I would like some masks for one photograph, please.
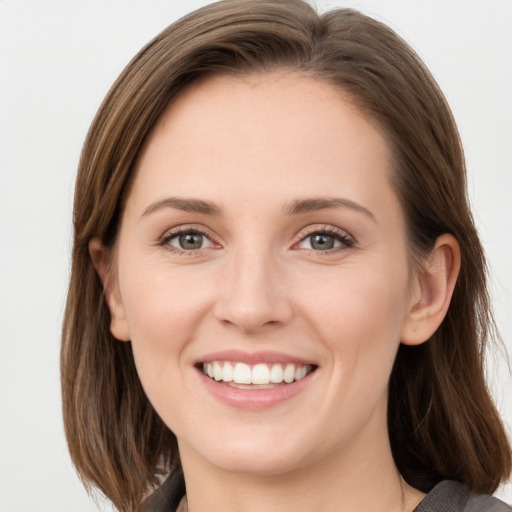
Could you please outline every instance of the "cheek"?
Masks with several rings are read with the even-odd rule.
[[[362,272],[355,269],[344,269],[339,271],[334,278],[330,280],[329,287],[311,284],[308,288],[308,304],[303,305],[304,314],[315,328],[332,356],[333,371],[344,380],[355,379],[358,386],[370,387],[378,381],[387,382],[400,341],[400,336],[407,306],[407,269],[399,266],[394,269],[378,269]]]
[[[328,339],[358,338],[365,343],[372,343],[374,336],[368,336],[368,332],[374,332],[378,338],[384,338],[393,333],[399,333],[405,316],[408,295],[407,280],[407,271],[401,267],[369,270],[368,266],[363,270],[352,268],[340,269],[332,273],[329,279],[313,279],[304,283],[302,292],[298,292],[303,298],[303,310],[305,315],[309,314],[311,321],[323,326]],[[379,331],[383,336],[378,336]]]
[[[127,271],[124,276],[120,276],[122,298],[132,338],[141,338],[151,340],[156,343],[162,342],[166,343],[177,335],[186,336],[188,327],[193,325],[195,318],[201,315],[206,306],[211,300],[209,289],[205,286],[200,286],[201,279],[186,271],[178,271],[164,264],[153,264],[149,263],[137,273]]]
[[[331,280],[328,292],[319,289],[312,294],[309,309],[309,325],[314,325],[318,336],[326,348],[325,368],[329,377],[323,396],[318,402],[318,413],[328,415],[335,424],[346,425],[346,435],[356,435],[377,411],[385,415],[389,379],[400,341],[400,335],[406,301],[407,277],[398,273],[390,274],[393,278],[385,278],[381,273],[378,279],[371,273],[359,274],[355,271],[348,271],[343,277],[340,273],[337,279]],[[350,411],[351,420],[347,423],[347,411]]]
[[[193,286],[198,284],[197,280],[187,279],[186,273],[170,272],[168,268],[153,268],[149,271],[124,276],[121,292],[129,328],[136,367],[143,386],[152,402],[157,401],[172,387],[181,386],[180,375],[187,361],[186,356],[187,348],[197,335],[197,327],[212,301],[208,288]]]

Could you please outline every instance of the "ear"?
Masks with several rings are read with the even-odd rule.
[[[402,329],[401,340],[405,345],[418,345],[428,340],[442,323],[448,309],[460,268],[460,249],[457,241],[451,234],[444,234],[437,239],[434,248],[424,263],[424,268],[414,278],[410,307]]]
[[[104,294],[111,316],[110,331],[115,338],[122,341],[130,341],[130,334],[124,308],[116,276],[113,268],[111,252],[104,246],[99,238],[93,238],[89,243],[89,252],[95,268],[103,284]]]

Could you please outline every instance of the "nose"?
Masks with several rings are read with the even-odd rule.
[[[222,282],[219,287],[215,311],[217,320],[228,326],[235,327],[246,333],[256,333],[288,323],[293,316],[293,310],[283,274],[280,270],[276,260],[269,251],[257,250],[241,250],[233,254],[225,268]]]

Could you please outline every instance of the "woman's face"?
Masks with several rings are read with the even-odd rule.
[[[336,88],[326,83],[285,72],[234,77],[212,77],[187,89],[165,113],[142,151],[124,211],[116,250],[116,283],[108,301],[113,315],[112,330],[117,338],[131,340],[137,369],[146,393],[159,415],[177,437],[184,462],[195,460],[229,470],[269,474],[286,472],[350,453],[363,453],[387,441],[386,418],[387,383],[410,309],[414,307],[403,214],[390,180],[390,151],[378,128],[359,113]]]

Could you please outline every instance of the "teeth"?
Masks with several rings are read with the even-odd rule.
[[[306,376],[307,374],[307,368],[303,366],[302,367],[298,367],[295,372],[295,379],[296,381],[300,380]]]
[[[234,375],[233,366],[229,363],[224,363],[223,368],[223,373],[222,380],[225,382],[229,382],[233,381],[234,377]]]
[[[270,370],[266,364],[258,364],[253,367],[252,372],[252,384],[269,384],[270,380]]]
[[[291,383],[303,379],[312,369],[312,365],[278,364],[269,365],[262,363],[251,366],[241,362],[235,363],[216,361],[203,364],[203,373],[216,381],[231,382],[238,384],[250,386],[254,385],[270,387],[274,384]]]
[[[290,383],[294,381],[295,375],[295,366],[292,364],[288,364],[285,369],[284,372],[284,380],[286,383]]]
[[[252,378],[251,369],[249,365],[242,363],[236,363],[233,375],[233,382],[241,384],[252,384]]]
[[[278,364],[274,364],[271,369],[270,372],[270,382],[275,383],[279,383],[283,382],[283,370],[282,365]]]
[[[219,363],[218,362],[214,362],[213,365],[213,369],[214,379],[217,381],[219,381],[223,379],[223,371]]]

